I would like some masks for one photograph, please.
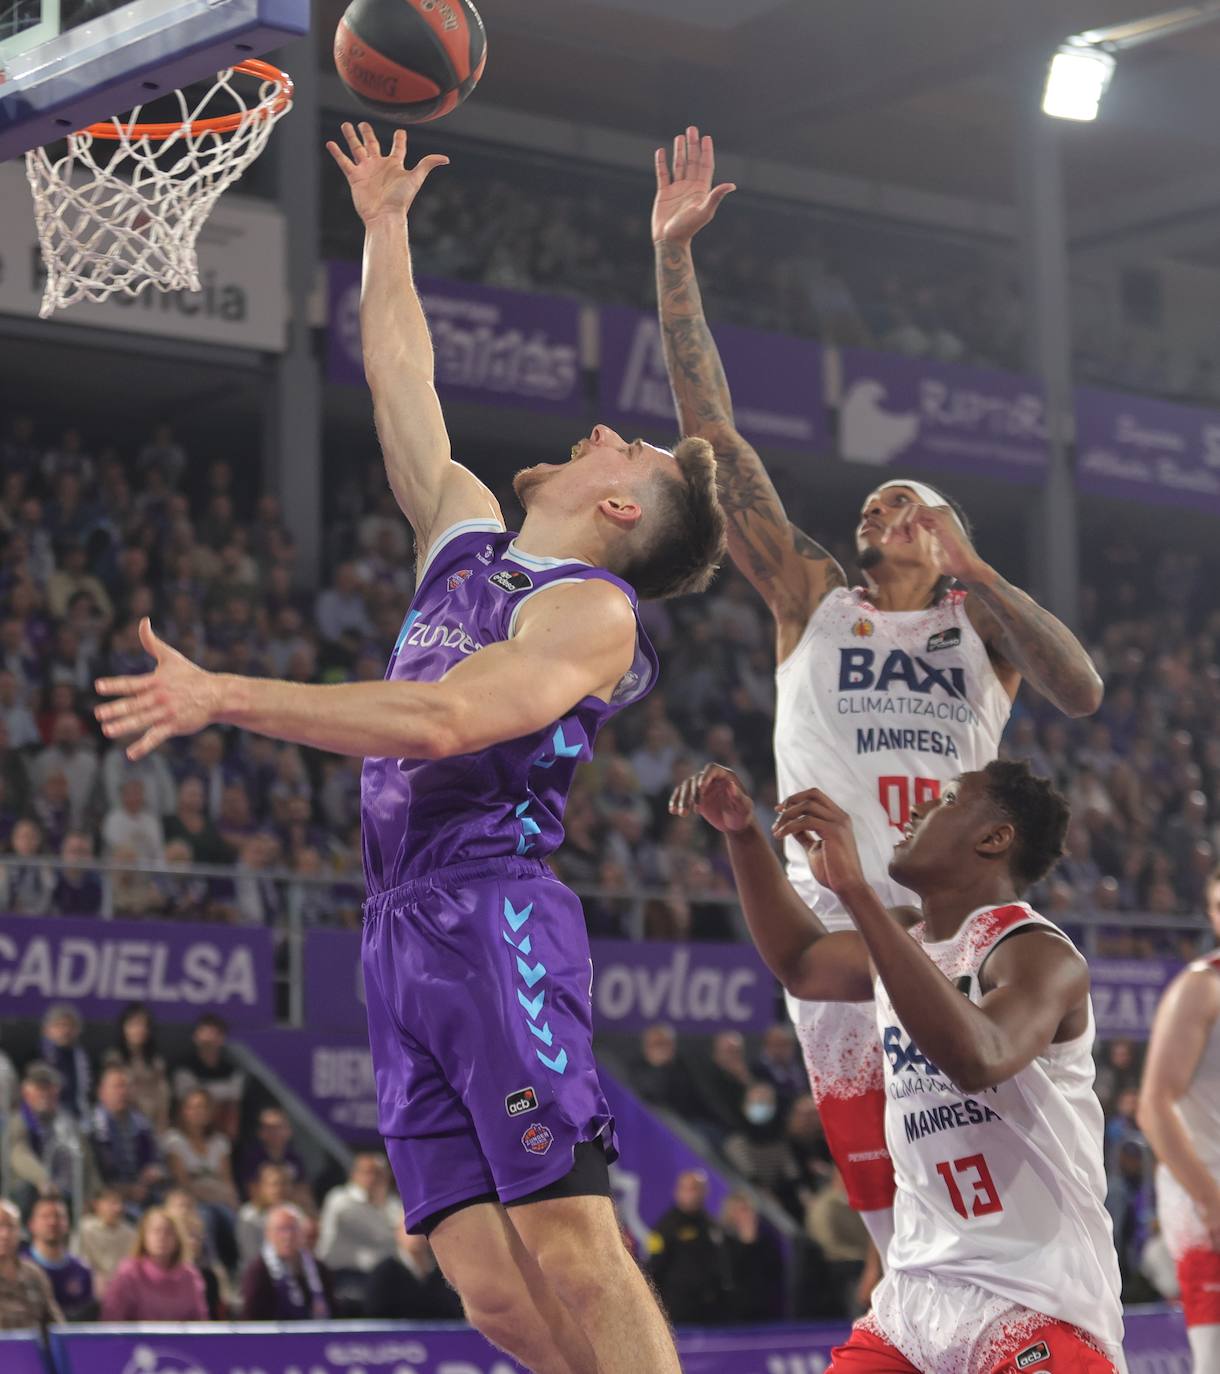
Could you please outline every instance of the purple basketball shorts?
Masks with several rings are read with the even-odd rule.
[[[411,1229],[438,1211],[487,1194],[511,1203],[556,1182],[572,1170],[575,1145],[600,1138],[611,1161],[618,1153],[613,1121],[599,1082],[592,1049],[592,967],[580,900],[538,861],[509,858],[451,866],[378,895],[365,903],[362,960],[379,1121]]]

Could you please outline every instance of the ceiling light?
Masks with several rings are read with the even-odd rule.
[[[1110,83],[1115,65],[1115,58],[1109,51],[1078,40],[1070,40],[1063,44],[1052,59],[1048,71],[1042,106],[1044,113],[1053,117],[1090,122],[1096,118],[1101,99]]]

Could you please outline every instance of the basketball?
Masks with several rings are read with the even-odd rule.
[[[486,38],[483,23],[471,0],[352,0],[337,28],[334,44],[335,65],[344,84],[367,108],[403,124],[430,121],[450,112],[469,95],[481,77],[486,59]]]

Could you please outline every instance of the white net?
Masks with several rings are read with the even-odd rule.
[[[164,123],[140,125],[141,106],[128,116],[69,135],[65,153],[54,161],[44,147],[26,153],[27,176],[33,193],[36,224],[47,276],[40,317],[81,300],[101,301],[117,291],[134,296],[151,284],[161,290],[199,289],[196,239],[216,201],[262,151],[274,125],[291,106],[291,82],[268,64],[251,62],[221,72],[203,97],[190,99],[184,91],[175,92],[180,117]],[[257,85],[257,96],[245,97],[238,86]]]

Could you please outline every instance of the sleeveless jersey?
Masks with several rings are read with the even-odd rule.
[[[515,856],[544,859],[562,844],[562,811],[577,767],[592,757],[593,743],[602,724],[617,711],[648,693],[657,676],[657,657],[638,621],[635,659],[609,703],[588,695],[562,718],[524,737],[461,756],[434,760],[370,758],[364,762],[361,784],[362,837],[365,878],[369,897],[453,864]],[[516,550],[512,534],[489,520],[470,520],[451,527],[432,546],[387,667],[385,680],[435,682],[479,648],[512,637],[520,610],[531,597],[557,584],[595,579],[611,581],[637,609],[635,591],[611,573],[577,561],[538,557]]]
[[[987,649],[965,612],[966,592],[953,590],[934,607],[914,612],[878,612],[861,589],[838,588],[821,601],[793,652],[778,666],[774,745],[780,798],[816,785],[852,816],[865,876],[886,905],[915,904],[915,896],[888,878],[888,864],[913,805],[938,795],[943,783],[995,760],[1011,703],[990,662]],[[852,927],[836,897],[813,879],[805,852],[795,839],[785,842],[789,876],[796,890],[831,930]]]
[[[1215,1179],[1220,1183],[1220,1019],[1212,1027],[1187,1091],[1175,1104],[1198,1157]],[[1170,1253],[1177,1261],[1193,1250],[1213,1251],[1210,1236],[1192,1198],[1164,1165],[1158,1165],[1156,1182],[1158,1217]],[[1208,970],[1220,976],[1220,950],[1191,963],[1190,970]]]
[[[1074,1040],[1055,1044],[1004,1084],[971,1094],[964,1093],[921,1053],[899,1021],[882,982],[875,983],[877,1022],[886,1061],[886,1140],[896,1170],[895,1233],[887,1257],[887,1269],[967,1283],[1029,1310],[1079,1326],[1113,1348],[1122,1344],[1120,1281],[1110,1219],[1104,1207],[1103,1111],[1094,1089],[1094,1023],[1091,1002],[1087,1030]],[[973,912],[950,941],[928,942],[922,923],[910,931],[939,969],[975,1004],[981,1001],[979,972],[997,943],[1030,926],[1066,936],[1022,902]]]

